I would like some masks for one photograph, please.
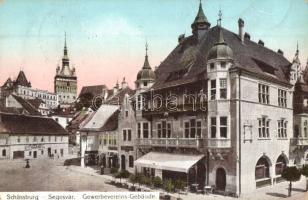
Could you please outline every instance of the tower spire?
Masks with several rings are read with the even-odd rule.
[[[199,6],[198,11],[193,23],[191,25],[192,31],[195,36],[199,36],[197,37],[200,38],[204,35],[205,31],[209,29],[210,25],[210,24],[207,19],[204,13],[202,6],[202,2],[203,1],[199,0]]]
[[[143,66],[143,69],[151,69],[148,59],[148,43],[146,40],[145,49],[146,52],[144,64]]]
[[[217,21],[219,29],[219,37],[218,44],[222,44],[225,43],[223,36],[222,27],[221,26],[222,16],[222,12],[220,8],[218,15],[218,20]]]
[[[65,56],[69,55],[67,53],[67,48],[66,35],[66,31],[65,33],[65,37],[64,40],[65,38],[64,43],[64,56]]]

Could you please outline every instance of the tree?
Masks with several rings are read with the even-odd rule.
[[[306,177],[306,191],[308,191],[308,165],[305,165],[302,169],[301,173],[302,171],[302,175]]]
[[[292,182],[298,181],[299,180],[301,176],[301,172],[298,170],[296,166],[291,166],[293,167],[287,167],[283,170],[282,174],[282,178],[283,178],[291,183],[289,183],[289,189],[288,194],[289,198],[291,196],[292,186]]]

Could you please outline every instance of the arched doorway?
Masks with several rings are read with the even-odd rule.
[[[265,157],[261,157],[257,162],[255,169],[255,178],[256,180],[261,179],[268,178],[270,177],[269,170],[269,166],[270,166],[268,161]]]
[[[284,169],[286,168],[287,164],[286,158],[282,155],[280,155],[277,160],[275,166],[275,171],[276,175],[281,175]]]
[[[224,169],[222,168],[218,168],[216,171],[216,189],[221,191],[225,191],[226,185],[226,173]]]
[[[126,164],[125,155],[121,155],[121,170],[125,170],[126,168]]]

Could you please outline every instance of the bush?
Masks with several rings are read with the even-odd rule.
[[[183,180],[179,179],[177,179],[174,183],[174,185],[175,189],[184,190],[185,184],[185,182]]]
[[[167,179],[169,180],[165,180],[163,186],[164,189],[168,192],[173,192],[174,190],[174,185],[172,181],[173,180]]]
[[[114,174],[118,172],[118,168],[113,167],[113,169],[112,167],[110,171],[112,175],[113,174]]]
[[[133,185],[134,186],[138,181],[136,176],[132,174],[131,174],[129,178],[129,180]]]
[[[157,176],[153,179],[153,183],[154,187],[160,188],[160,186],[161,188],[163,183],[161,178]]]
[[[124,170],[120,172],[120,173],[123,179],[124,178],[129,178],[130,174],[127,170]]]

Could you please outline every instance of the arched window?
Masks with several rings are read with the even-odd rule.
[[[281,175],[283,171],[286,167],[286,163],[287,165],[285,157],[282,155],[280,155],[277,160],[276,163],[275,169],[276,175]]]
[[[261,179],[268,178],[270,177],[269,172],[269,164],[268,160],[264,157],[261,157],[258,161],[255,168],[255,178],[256,180]]]

